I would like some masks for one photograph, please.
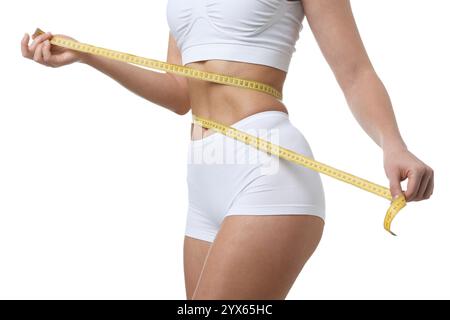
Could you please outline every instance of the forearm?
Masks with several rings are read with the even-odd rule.
[[[179,84],[171,74],[156,72],[118,61],[102,57],[89,54],[80,54],[80,62],[90,66],[107,75],[132,92],[145,99],[168,109],[178,114],[184,114],[190,110],[188,92],[181,89]]]
[[[384,150],[390,149],[407,148],[400,134],[390,98],[386,89],[374,70],[368,67],[367,69],[357,72],[350,82],[342,87],[349,106],[354,116],[364,130],[372,139],[372,140]]]

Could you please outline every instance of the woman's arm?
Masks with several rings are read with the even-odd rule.
[[[81,62],[91,66],[114,79],[126,88],[147,100],[166,108],[180,115],[187,113],[190,109],[190,102],[187,79],[168,73],[155,72],[122,62],[109,59],[56,46],[51,46],[49,40],[53,35],[48,32],[34,38],[30,46],[29,43],[30,37],[26,33],[21,42],[22,55],[27,58],[49,67],[59,67],[76,62]],[[167,62],[175,64],[181,64],[181,56],[179,51],[173,38],[169,32],[169,41],[167,57]],[[74,40],[73,38],[63,35],[56,35]]]
[[[186,79],[169,73],[156,72],[129,64],[90,54],[80,54],[80,62],[84,63],[96,69],[109,76],[126,88],[145,99],[168,109],[180,115],[186,114],[190,109],[190,99]],[[167,63],[177,64],[181,64],[181,55],[171,34],[169,32],[169,38],[167,58]]]
[[[395,197],[402,192],[400,182],[408,178],[407,189],[405,193],[407,201],[417,201],[429,198],[433,192],[434,176],[432,169],[408,151],[399,131],[390,99],[386,89],[374,70],[359,34],[352,12],[349,0],[302,0],[308,22],[323,54],[330,66],[345,96],[352,113],[365,131],[383,151],[385,172],[390,182],[391,193]]]

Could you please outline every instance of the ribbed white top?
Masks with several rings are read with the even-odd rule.
[[[176,40],[182,55],[182,64],[185,65],[190,62],[217,59],[260,64],[280,69],[287,72],[302,26],[304,15],[301,1],[275,0],[167,0],[166,15],[170,31]]]

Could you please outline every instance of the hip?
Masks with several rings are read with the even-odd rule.
[[[322,182],[318,173],[312,170],[266,153],[246,144],[215,132],[201,139],[190,140],[188,148],[187,177],[190,203],[198,207],[204,207],[212,211],[215,207],[229,208],[237,197],[251,203],[266,203],[266,205],[295,204],[309,207],[313,206],[323,211],[325,201]],[[311,147],[302,132],[292,124],[287,113],[273,110],[257,113],[242,119],[230,125],[232,127],[314,159]]]

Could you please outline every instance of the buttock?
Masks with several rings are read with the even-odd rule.
[[[272,215],[309,214],[325,219],[325,200],[323,187],[320,175],[314,171],[269,154],[219,133],[213,133],[201,139],[189,141],[187,172],[188,196],[189,201],[186,225],[186,235],[208,241],[213,241],[225,217],[231,215]],[[280,111],[264,111],[245,118],[230,126],[289,149],[314,159],[311,148],[304,136],[290,121],[288,114]]]

